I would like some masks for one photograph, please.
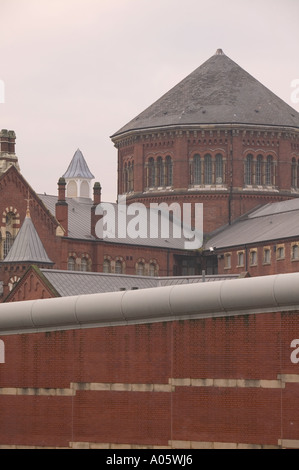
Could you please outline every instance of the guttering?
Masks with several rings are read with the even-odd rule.
[[[120,141],[129,137],[132,135],[134,136],[148,134],[155,134],[163,132],[188,131],[193,132],[191,131],[215,130],[219,129],[228,130],[245,130],[273,132],[299,132],[299,128],[295,126],[290,126],[274,124],[242,123],[218,122],[220,123],[199,123],[169,124],[146,127],[132,128],[121,132],[117,132],[110,136],[113,143]]]
[[[14,302],[0,305],[0,336],[5,335],[37,332],[135,324],[206,318],[208,317],[238,315],[299,310],[299,273],[290,273],[267,276],[229,280],[151,288],[136,290],[37,300]]]

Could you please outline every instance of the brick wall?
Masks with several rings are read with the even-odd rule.
[[[91,448],[145,447],[182,448],[264,448],[299,447],[299,426],[296,400],[299,392],[299,366],[291,362],[291,341],[299,335],[299,310],[290,312],[275,312],[157,323],[20,334],[1,336],[5,346],[5,363],[0,365],[0,447],[17,446]]]

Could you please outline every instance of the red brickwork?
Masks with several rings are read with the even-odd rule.
[[[286,313],[269,313],[146,324],[2,336],[5,346],[5,363],[0,365],[0,446],[82,447],[123,445],[130,446],[197,447],[216,447],[224,444],[233,447],[251,447],[255,446],[292,447],[299,445],[299,426],[296,406],[299,389],[298,365],[291,362],[291,341],[299,335],[299,311]]]

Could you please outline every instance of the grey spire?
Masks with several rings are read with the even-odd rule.
[[[73,157],[66,172],[64,173],[63,177],[66,178],[77,178],[90,179],[94,179],[94,176],[90,171],[87,164],[85,159],[80,149],[78,148]]]
[[[27,209],[26,217],[21,227],[11,248],[3,262],[4,263],[29,262],[33,264],[37,263],[40,264],[54,264],[49,258],[42,243],[31,219],[29,210]]]

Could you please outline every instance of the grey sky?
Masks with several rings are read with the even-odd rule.
[[[0,103],[0,128],[16,130],[17,138],[17,153],[23,175],[37,192],[56,194],[58,179],[66,170],[75,151],[79,146],[97,180],[101,182],[103,199],[107,201],[116,201],[117,152],[110,140],[110,136],[214,54],[218,48],[299,112],[299,104],[291,102],[291,82],[299,77],[299,0],[212,0],[208,2],[200,0],[0,0],[0,79],[5,83],[5,103]]]

